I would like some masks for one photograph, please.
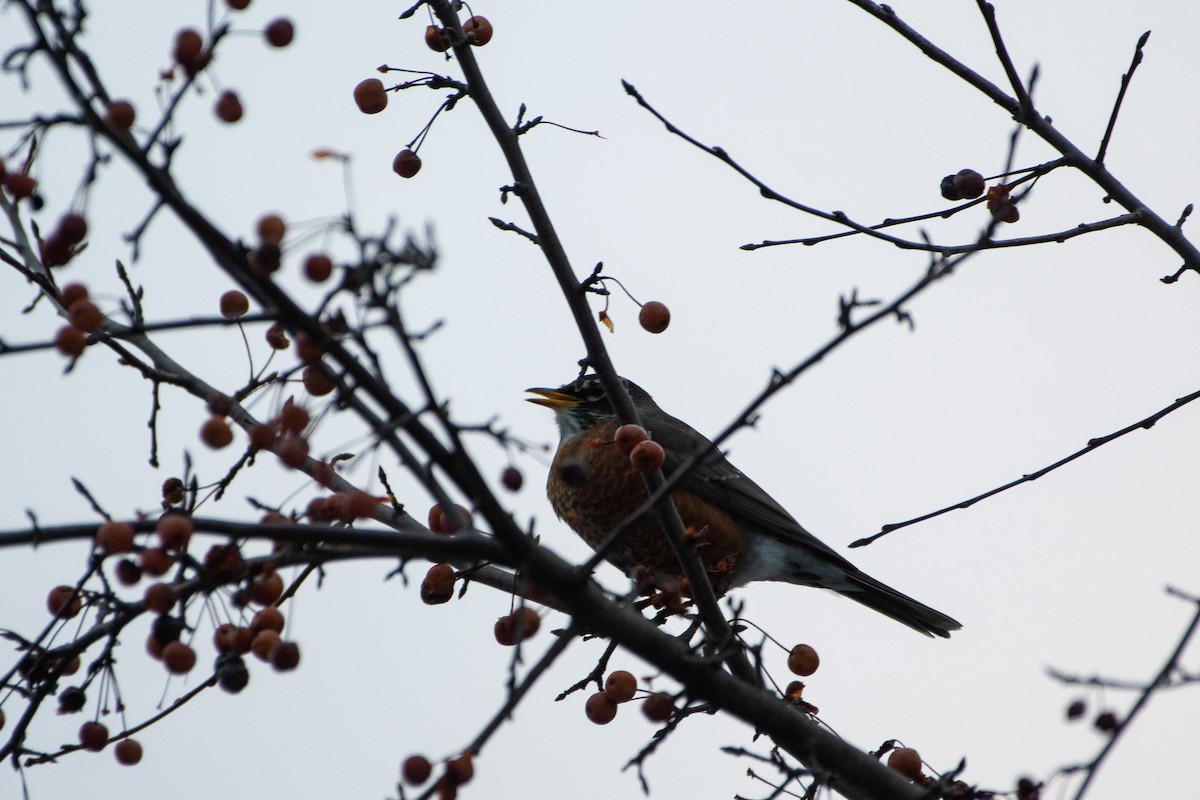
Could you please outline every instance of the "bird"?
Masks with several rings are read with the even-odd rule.
[[[956,620],[872,578],[806,530],[773,497],[733,465],[713,443],[689,425],[662,410],[642,387],[621,377],[649,437],[666,451],[662,471],[668,479],[690,455],[701,456],[674,488],[671,495],[718,596],[753,581],[777,581],[832,590],[928,636],[947,637],[962,626]],[[547,478],[547,496],[557,516],[595,550],[616,526],[636,511],[648,498],[642,476],[615,441],[620,422],[599,376],[590,372],[557,388],[530,388],[528,401],[552,410],[561,436]],[[658,577],[678,577],[681,571],[658,519],[652,512],[639,518],[605,555],[606,560],[632,576],[649,570]]]

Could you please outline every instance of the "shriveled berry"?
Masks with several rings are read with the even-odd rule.
[[[135,765],[141,761],[143,754],[143,749],[139,742],[131,738],[128,738],[121,741],[115,746],[114,751],[116,759],[120,764],[130,766]]]
[[[618,670],[609,674],[605,682],[604,693],[615,703],[625,702],[633,698],[637,689],[637,680],[632,673],[622,670]]]
[[[432,764],[427,758],[421,755],[411,755],[402,762],[401,774],[404,781],[412,786],[417,786],[427,781],[432,774]]]
[[[264,35],[268,43],[273,47],[280,48],[285,47],[293,41],[294,35],[294,24],[287,18],[279,18],[270,22],[264,30]]]
[[[115,576],[118,582],[125,586],[131,586],[135,585],[140,581],[142,573],[142,569],[136,562],[129,558],[124,558],[118,561],[114,569]]]
[[[82,608],[82,598],[73,586],[59,585],[52,589],[47,598],[47,607],[51,615],[64,619],[71,619],[78,615]]]
[[[118,130],[126,131],[132,128],[136,117],[134,106],[128,100],[117,100],[108,104],[106,111],[106,119],[109,125]]]
[[[1086,711],[1087,707],[1085,701],[1078,699],[1069,704],[1066,710],[1066,718],[1073,721],[1082,717]]]
[[[101,723],[93,721],[84,723],[79,730],[79,740],[83,749],[93,752],[99,752],[103,750],[108,742],[109,733],[107,727]]]
[[[162,654],[162,660],[168,671],[174,674],[187,674],[195,665],[197,656],[194,650],[189,646],[180,641],[174,641],[164,646]]]
[[[268,329],[265,335],[266,341],[271,348],[278,351],[285,350],[290,346],[290,341],[284,328],[280,323],[274,323]]]
[[[1115,713],[1111,711],[1104,711],[1097,715],[1093,723],[1095,728],[1100,732],[1112,734],[1119,726],[1119,722]]]
[[[642,305],[639,315],[639,323],[646,331],[656,334],[661,333],[666,330],[670,322],[670,312],[666,305],[658,301],[649,301]]]
[[[890,768],[899,772],[909,778],[914,780],[922,776],[922,760],[918,752],[912,748],[898,748],[889,755],[887,764]]]
[[[469,18],[461,24],[464,32],[471,44],[477,46],[484,46],[492,39],[493,33],[493,26],[487,18],[477,15]]]
[[[86,703],[86,693],[79,687],[67,687],[58,695],[59,709],[59,714],[68,714],[80,712]]]
[[[403,178],[412,178],[420,171],[422,164],[420,157],[410,149],[404,149],[397,154],[393,161],[393,171]]]
[[[365,114],[375,114],[384,110],[388,102],[388,96],[382,81],[377,78],[368,78],[356,85],[353,94],[355,102],[360,111]]]
[[[985,181],[982,175],[973,169],[964,169],[953,175],[952,182],[960,198],[952,199],[973,199],[982,195],[986,187]]]
[[[665,460],[665,451],[658,443],[648,439],[636,445],[630,453],[629,458],[634,469],[640,472],[650,472],[661,468]]]
[[[585,712],[590,722],[599,725],[606,725],[614,719],[617,713],[617,704],[604,692],[597,692],[589,697],[585,704]]]
[[[455,573],[451,565],[443,563],[437,563],[430,568],[422,582],[420,589],[421,600],[426,604],[443,604],[452,599],[454,591]]]
[[[811,675],[816,671],[819,665],[819,657],[815,649],[806,644],[797,644],[789,653],[787,664],[790,671],[795,674],[804,677]]]
[[[221,121],[230,124],[238,122],[244,116],[244,110],[238,94],[232,90],[225,90],[220,94],[214,108],[217,116]]]
[[[129,552],[133,547],[135,532],[133,528],[129,523],[113,521],[110,520],[100,525],[97,530],[96,537],[97,544],[106,555]]]
[[[647,431],[639,425],[633,424],[625,424],[618,428],[615,435],[615,442],[620,452],[626,456],[630,455],[636,446],[649,438]]]
[[[642,703],[641,709],[644,715],[653,722],[664,722],[670,719],[675,713],[674,702],[670,695],[663,693],[655,693],[648,696]]]
[[[223,653],[216,658],[215,669],[218,682],[222,689],[233,694],[239,693],[248,685],[249,673],[244,661],[239,654]]]

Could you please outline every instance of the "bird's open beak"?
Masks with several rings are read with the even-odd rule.
[[[582,399],[574,395],[565,393],[557,389],[539,388],[529,388],[527,392],[539,396],[525,399],[529,402],[549,408],[555,411],[572,407],[580,403]]]

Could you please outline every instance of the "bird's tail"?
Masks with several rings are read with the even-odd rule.
[[[915,600],[855,569],[846,576],[853,587],[834,589],[840,594],[888,616],[928,636],[938,636],[948,639],[950,632],[962,628],[959,622],[948,616]]]

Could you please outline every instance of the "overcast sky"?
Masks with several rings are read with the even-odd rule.
[[[723,164],[672,136],[622,91],[624,78],[683,130],[731,155],[783,195],[869,223],[943,208],[939,179],[966,166],[990,176],[1002,170],[1012,126],[1006,114],[848,2],[724,3],[496,3],[474,7],[493,21],[496,38],[476,53],[501,107],[604,136],[597,139],[544,125],[523,138],[528,159],[578,274],[600,262],[638,298],[667,302],[674,321],[659,337],[641,331],[632,302],[612,296],[610,349],[620,370],[650,391],[664,408],[711,435],[725,426],[778,368],[789,369],[834,336],[839,295],[888,299],[920,277],[928,258],[861,238],[744,252],[743,243],[834,233],[838,229],[770,202]],[[759,584],[739,591],[749,617],[784,643],[809,642],[823,658],[805,693],[832,729],[865,750],[897,737],[942,770],[967,760],[963,780],[996,791],[1091,757],[1104,743],[1089,721],[1103,707],[1124,714],[1133,697],[1061,687],[1045,669],[1139,681],[1152,679],[1194,611],[1163,587],[1200,593],[1198,407],[1189,407],[1038,481],[846,553],[867,572],[964,623],[950,641],[932,641],[829,592]],[[728,441],[731,459],[834,548],[1032,472],[1200,388],[1200,276],[1162,284],[1180,260],[1146,231],[1124,227],[1050,246],[983,253],[909,305],[915,329],[888,322],[856,338],[767,405],[757,427]],[[430,229],[440,252],[438,270],[407,287],[401,301],[414,329],[445,321],[421,352],[460,421],[497,419],[515,435],[542,445],[557,438],[550,413],[524,402],[522,389],[568,381],[584,351],[543,259],[525,239],[493,228],[489,215],[526,225],[519,203],[500,204],[507,167],[469,101],[439,118],[422,149],[423,171],[407,182],[390,172],[391,159],[425,124],[440,98],[424,88],[395,95],[382,115],[358,114],[350,91],[379,64],[459,74],[421,41],[426,19],[396,20],[406,5],[255,1],[180,114],[176,177],[189,198],[229,234],[250,238],[259,215],[276,210],[294,224],[283,280],[311,303],[320,295],[298,276],[302,254],[318,247],[351,256],[327,227],[348,205],[339,166],[310,158],[315,147],[352,153],[350,203],[363,230],[379,230],[390,217],[421,237]],[[422,606],[415,590],[425,566],[410,564],[407,589],[380,564],[337,565],[292,602],[288,632],[303,648],[300,670],[279,676],[257,663],[243,695],[210,692],[139,737],[147,754],[137,769],[117,767],[111,754],[78,754],[28,773],[30,796],[316,797],[377,798],[393,793],[399,761],[414,751],[438,758],[458,752],[501,703],[510,655],[491,636],[509,598],[479,587],[444,607]],[[1170,221],[1195,197],[1199,10],[1190,2],[996,3],[1017,69],[1041,68],[1035,102],[1084,152],[1094,152],[1139,34],[1154,31],[1118,124],[1107,163],[1129,188]],[[68,479],[79,478],[114,516],[155,509],[161,480],[180,473],[187,447],[203,480],[218,480],[232,456],[207,452],[195,437],[206,412],[194,398],[165,389],[159,424],[161,469],[148,466],[150,386],[97,348],[67,377],[55,353],[2,358],[0,531],[24,528],[28,509],[45,525],[95,519]],[[468,797],[638,797],[637,777],[620,769],[655,730],[630,706],[605,728],[586,722],[583,694],[552,700],[591,669],[604,644],[576,643],[479,759]],[[113,260],[127,262],[155,320],[214,313],[229,283],[165,214],[153,224],[136,263],[123,239],[151,207],[143,181],[118,164],[105,168],[87,206],[92,245],[62,276],[87,282],[111,311],[122,295]],[[93,3],[86,44],[113,94],[133,100],[145,125],[154,119],[156,85],[178,27],[206,28],[206,3]],[[1106,765],[1090,797],[1169,796],[1186,784],[1200,697],[1186,689],[1157,696]],[[751,730],[722,718],[691,718],[646,766],[657,797],[769,795],[721,745],[753,747]],[[78,542],[0,557],[0,625],[31,636],[45,624],[45,592],[82,574],[86,551]],[[1037,184],[1005,238],[1053,232],[1119,214],[1084,177],[1057,172]],[[900,17],[1000,86],[1005,80],[975,4],[895,2]],[[233,328],[161,337],[161,345],[211,384],[233,390],[248,373],[242,337]],[[142,654],[148,621],[132,625],[117,667],[131,725],[190,688]],[[514,456],[528,480],[510,507],[562,555],[582,560],[589,551],[552,513],[542,491],[546,456]],[[69,204],[87,148],[76,132],[53,132],[42,144],[43,228]],[[312,488],[265,460],[205,515],[257,519],[245,497],[303,506]],[[21,316],[33,292],[10,270],[0,290],[0,335],[7,343],[48,340],[60,323],[45,304]],[[38,61],[25,94],[12,74],[0,81],[0,120],[64,108],[61,92]],[[81,718],[48,714],[31,728],[30,747],[49,750],[74,739]],[[981,209],[924,227],[937,243],[969,243],[987,221]],[[359,429],[334,416],[314,438],[320,454],[363,450]],[[296,42],[271,51],[256,31],[283,13],[295,20]],[[220,88],[241,93],[246,118],[227,127],[210,110]],[[0,45],[6,51],[27,36],[22,15],[0,6]],[[471,443],[485,469],[498,477],[507,457],[483,437]],[[422,510],[429,499],[384,458],[401,499]],[[1015,163],[1032,166],[1056,154],[1025,134]],[[385,353],[398,394],[413,396],[401,353]],[[377,461],[366,455],[347,476],[374,492]],[[1088,719],[1067,725],[1062,711],[1076,696],[1089,699]],[[0,769],[0,798],[20,796],[18,774]],[[621,653],[610,664],[646,676],[647,667]],[[613,588],[624,580],[607,566],[598,577]],[[785,652],[767,664],[786,682]],[[209,628],[196,634],[207,664]]]

